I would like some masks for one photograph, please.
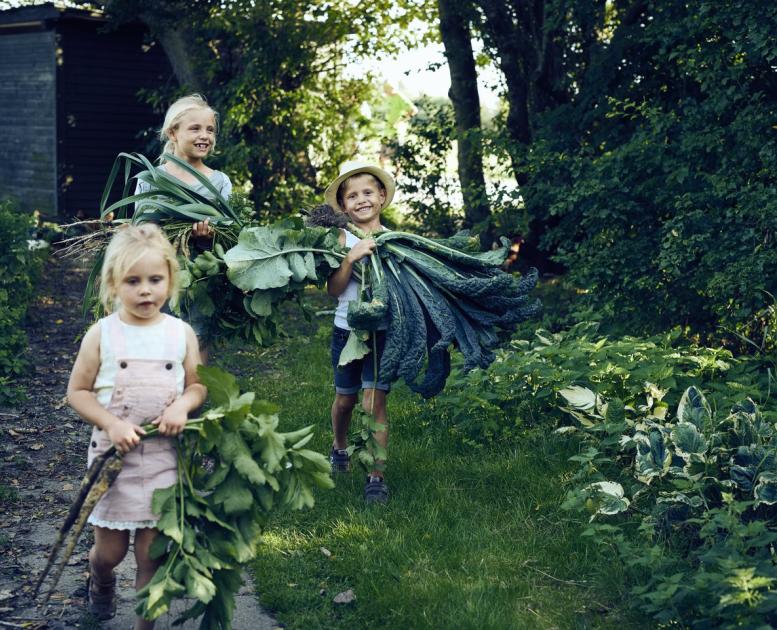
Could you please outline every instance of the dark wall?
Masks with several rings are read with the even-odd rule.
[[[56,24],[61,52],[58,61],[58,139],[60,198],[59,216],[64,219],[76,216],[97,216],[101,194],[115,157],[120,152],[145,151],[150,138],[142,133],[157,129],[162,125],[161,115],[154,112],[137,94],[141,88],[153,88],[172,80],[169,65],[159,46],[145,46],[143,28],[130,26],[108,31],[101,23],[82,20],[62,19]]]
[[[45,215],[52,216],[57,212],[56,152],[55,55],[55,36],[53,32],[41,30],[32,32],[8,33],[0,37],[0,196],[11,195],[27,210],[40,209]]]

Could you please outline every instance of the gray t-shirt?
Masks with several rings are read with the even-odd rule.
[[[209,181],[217,190],[226,200],[232,192],[232,184],[228,176],[222,172],[216,170],[210,175]],[[182,182],[189,188],[195,192],[209,198],[213,197],[212,192],[200,183],[193,184]],[[135,190],[135,194],[146,192],[152,190],[151,184],[138,180]],[[143,201],[135,201],[135,210],[137,211],[139,206]]]

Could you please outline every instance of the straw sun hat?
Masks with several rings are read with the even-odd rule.
[[[374,165],[360,161],[350,161],[341,165],[339,175],[327,188],[324,195],[327,203],[334,208],[342,209],[337,200],[337,192],[341,184],[351,176],[364,173],[372,175],[382,182],[385,188],[385,200],[380,210],[382,210],[389,206],[395,193],[396,185],[393,177],[386,171]]]

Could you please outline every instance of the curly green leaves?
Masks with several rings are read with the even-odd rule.
[[[378,250],[372,257],[373,267],[378,267],[372,277],[373,292],[371,300],[349,305],[349,326],[361,330],[386,329],[386,344],[379,371],[381,380],[388,383],[402,377],[411,389],[426,397],[434,396],[441,391],[450,372],[450,345],[455,344],[464,356],[465,370],[487,367],[494,359],[493,349],[497,342],[495,327],[508,328],[538,313],[539,303],[530,301],[528,293],[536,283],[536,271],[520,279],[499,270],[505,251],[477,253],[456,249],[456,245],[472,246],[467,238],[444,242],[399,232],[387,232],[377,236]]]

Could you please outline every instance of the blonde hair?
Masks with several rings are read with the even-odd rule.
[[[167,264],[169,279],[168,299],[177,294],[179,287],[179,266],[174,249],[157,225],[150,223],[139,225],[124,225],[116,230],[106,250],[102,265],[99,292],[100,300],[107,314],[111,314],[117,305],[117,294],[119,285],[130,269],[147,254],[153,252],[160,254]]]
[[[175,143],[170,136],[170,132],[176,130],[180,124],[182,119],[186,113],[194,109],[204,109],[209,111],[213,114],[216,125],[216,132],[211,150],[211,154],[215,150],[216,144],[216,137],[218,133],[218,113],[210,107],[206,99],[201,95],[196,93],[180,98],[170,105],[166,113],[163,125],[160,131],[160,140],[163,145],[162,153],[159,157],[159,161],[163,163],[165,161],[163,157],[165,153],[175,154]]]

